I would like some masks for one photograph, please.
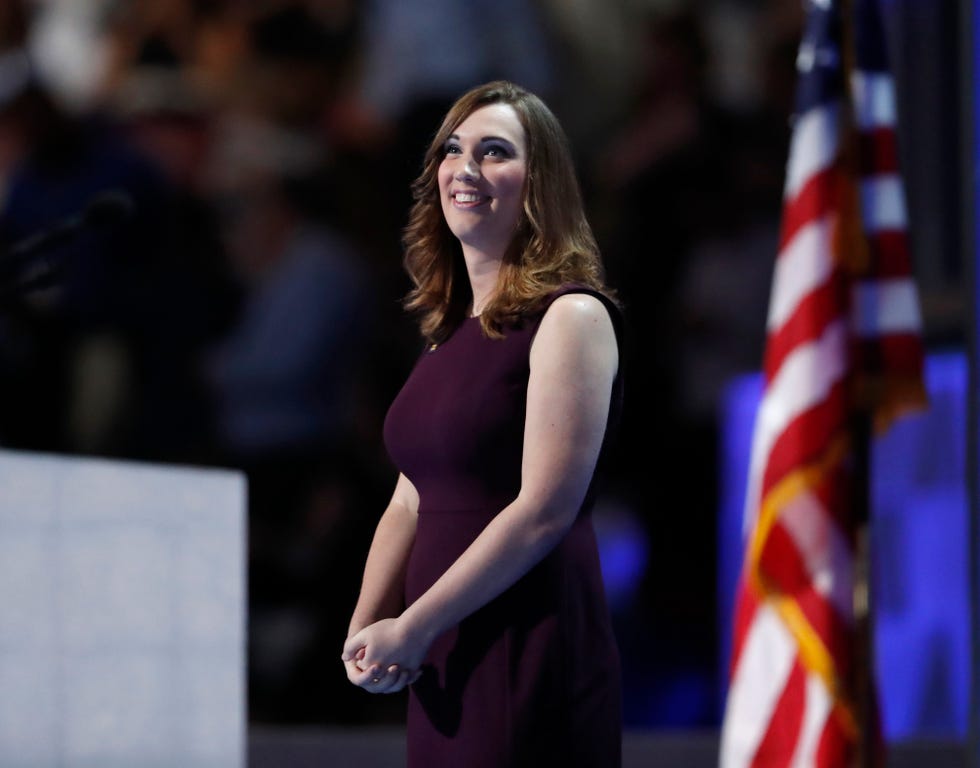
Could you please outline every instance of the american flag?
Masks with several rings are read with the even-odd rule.
[[[910,267],[904,194],[898,166],[895,87],[888,68],[879,10],[873,0],[850,0],[846,19],[838,0],[809,0],[797,61],[797,100],[784,188],[783,221],[769,304],[763,392],[754,430],[745,513],[745,555],[738,589],[728,696],[722,732],[721,768],[788,766],[846,766],[855,758],[865,729],[875,727],[861,712],[855,681],[862,659],[858,645],[854,593],[861,511],[855,503],[855,416],[865,413],[879,432],[904,411],[925,405],[918,298]]]

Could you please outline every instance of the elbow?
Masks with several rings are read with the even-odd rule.
[[[572,526],[577,516],[578,507],[563,506],[545,507],[538,510],[535,514],[531,515],[528,528],[528,537],[533,547],[542,552],[548,552],[558,544]]]

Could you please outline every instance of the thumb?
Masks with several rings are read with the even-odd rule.
[[[341,659],[346,662],[350,661],[359,655],[363,659],[364,651],[363,644],[360,639],[360,632],[345,641]]]

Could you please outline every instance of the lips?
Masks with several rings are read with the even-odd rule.
[[[451,197],[457,205],[463,205],[467,206],[478,205],[488,201],[490,197],[473,192],[464,192],[458,191],[452,193]]]

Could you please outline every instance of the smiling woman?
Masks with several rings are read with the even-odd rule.
[[[527,168],[526,145],[524,130],[513,107],[507,104],[491,104],[475,111],[458,126],[445,144],[445,154],[437,172],[443,214],[449,228],[459,241],[469,273],[485,275],[486,279],[474,286],[473,314],[478,314],[492,289],[496,276],[493,265],[499,263],[513,238],[521,215]],[[484,262],[492,267],[488,270],[479,269]]]
[[[586,218],[568,140],[556,117],[537,96],[509,83],[496,81],[467,92],[452,106],[426,152],[422,172],[412,187],[415,202],[404,235],[405,267],[415,286],[407,299],[406,308],[419,314],[421,334],[439,343],[470,313],[475,289],[483,286],[484,278],[494,287],[480,313],[482,329],[491,337],[498,337],[506,323],[517,321],[540,304],[542,298],[565,284],[585,285],[612,297],[612,292],[605,287],[603,266],[593,233]],[[439,173],[459,145],[452,137],[470,117],[490,106],[497,115],[513,113],[521,127],[521,142],[511,135],[515,152],[523,148],[524,181],[521,196],[521,212],[504,253],[499,259],[476,265],[465,262],[462,245],[446,219]],[[482,267],[477,274],[470,273],[471,266]],[[479,286],[470,286],[474,277],[481,281]],[[478,171],[489,166],[486,158]]]
[[[351,682],[373,693],[394,693],[409,686],[408,766],[490,768],[551,764],[611,768],[620,765],[621,709],[619,657],[606,604],[591,514],[621,405],[620,311],[602,276],[602,263],[583,208],[565,136],[550,110],[534,95],[507,82],[494,82],[467,92],[450,110],[427,152],[405,238],[405,265],[414,285],[406,305],[421,315],[421,330],[428,344],[386,416],[384,443],[400,472],[391,499],[378,524],[342,657]]]

